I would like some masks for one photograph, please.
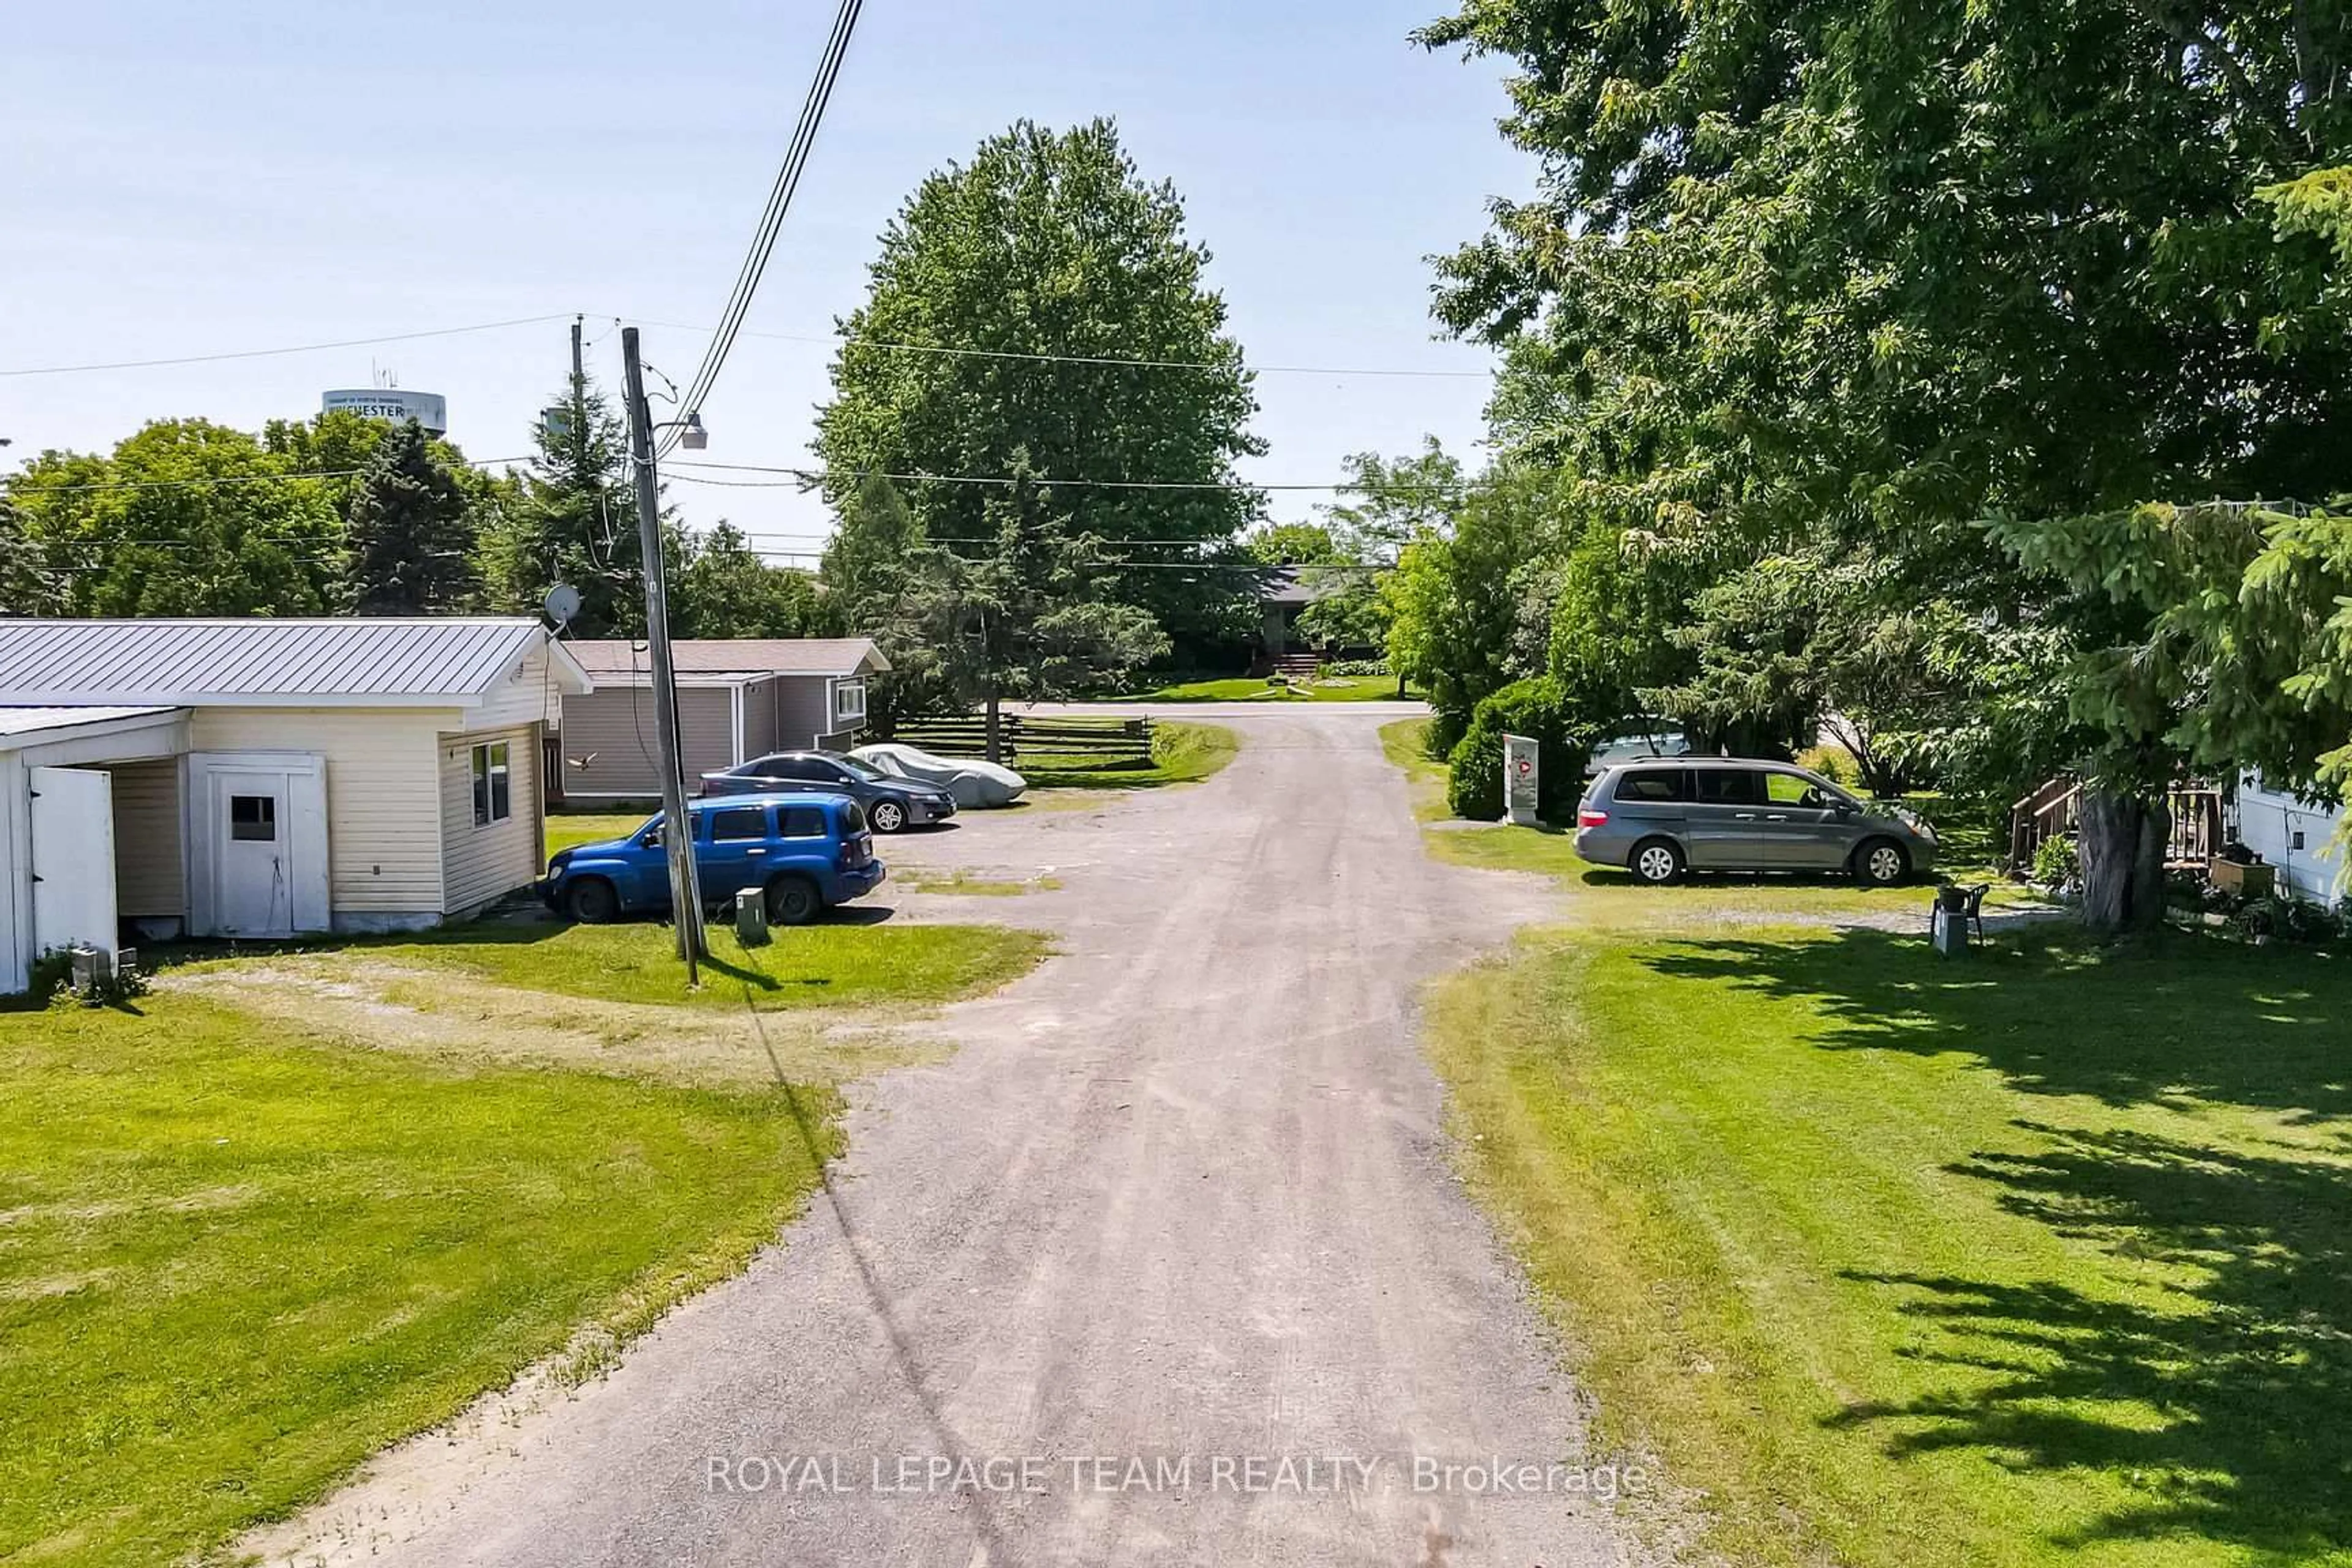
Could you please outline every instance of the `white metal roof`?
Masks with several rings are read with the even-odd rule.
[[[90,706],[83,707],[0,707],[0,740],[13,740],[28,735],[174,712],[176,709],[167,706]]]
[[[78,620],[0,620],[0,704],[30,706],[301,704],[311,705],[468,705],[515,674],[523,658],[548,639],[540,622],[527,617],[352,617],[330,619]],[[558,645],[551,645],[551,677],[560,690],[574,695],[593,689],[587,675]]]

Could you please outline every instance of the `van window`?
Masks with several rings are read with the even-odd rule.
[[[865,814],[859,805],[854,799],[841,803],[841,829],[845,836],[866,832],[867,825]]]
[[[780,834],[784,838],[824,838],[828,833],[823,808],[812,806],[786,806],[780,809]]]
[[[1811,780],[1798,774],[1775,772],[1764,775],[1768,799],[1774,805],[1803,806],[1826,809],[1832,804],[1832,796]]]
[[[763,841],[767,837],[765,808],[740,807],[720,810],[713,814],[712,842]]]
[[[1761,774],[1757,771],[1741,768],[1693,769],[1694,788],[1693,797],[1697,803],[1749,805],[1765,804]]]
[[[1633,769],[1621,775],[1616,787],[1615,799],[1624,802],[1675,802],[1688,799],[1687,774],[1684,769]]]

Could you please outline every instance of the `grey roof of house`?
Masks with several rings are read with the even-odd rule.
[[[173,705],[310,701],[322,705],[466,702],[497,686],[545,636],[540,622],[529,617],[350,617],[327,619],[0,620],[0,703],[17,705]],[[556,655],[568,689],[586,689],[588,682],[567,656]]]
[[[890,667],[870,638],[748,639],[675,639],[672,644],[673,668],[678,676],[718,675],[756,677],[775,674],[844,677],[866,671],[887,671]],[[642,640],[575,640],[565,645],[593,679],[621,684],[649,679],[649,656]]]

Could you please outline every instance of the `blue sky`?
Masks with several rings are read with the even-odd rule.
[[[727,294],[830,23],[832,0],[692,0],[671,6],[407,0],[396,6],[243,0],[232,8],[101,1],[12,8],[0,54],[0,370],[263,348],[584,311],[593,374],[618,381],[617,314],[645,325],[647,357],[684,381]],[[802,464],[827,375],[823,337],[860,298],[877,233],[920,176],[1024,115],[1056,126],[1109,114],[1145,175],[1176,182],[1251,363],[1485,372],[1486,353],[1433,336],[1425,257],[1477,235],[1489,197],[1525,195],[1535,171],[1493,128],[1506,103],[1495,67],[1423,53],[1405,40],[1440,0],[868,0],[840,88],[746,330],[722,380],[705,407],[714,461]],[[0,427],[13,460],[45,447],[103,447],[152,416],[197,414],[242,426],[312,412],[326,387],[368,384],[374,368],[448,397],[453,436],[477,459],[523,454],[533,413],[562,384],[564,322],[273,359],[0,381]],[[1329,481],[1349,451],[1408,449],[1426,432],[1465,447],[1479,437],[1486,379],[1267,374],[1258,384],[1270,453],[1245,470],[1260,482]],[[814,548],[828,521],[819,503],[791,492],[677,485],[670,496],[696,526],[726,515],[774,548]]]

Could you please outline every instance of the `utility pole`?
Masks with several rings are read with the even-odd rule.
[[[687,809],[672,653],[667,621],[666,584],[650,412],[644,393],[637,329],[627,326],[622,335],[631,454],[638,513],[646,598],[646,627],[661,762],[661,783],[665,818],[664,841],[668,859],[678,956],[686,963],[689,985],[698,984],[698,962],[706,955],[698,882],[692,857],[692,828]]]
[[[572,428],[577,473],[585,473],[587,433],[585,426],[584,388],[585,384],[583,338],[583,318],[576,314],[570,333],[572,359]]]

